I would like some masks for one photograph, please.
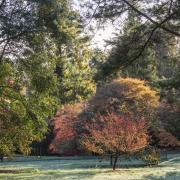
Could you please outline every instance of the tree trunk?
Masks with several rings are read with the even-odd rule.
[[[113,163],[113,155],[110,155],[110,164],[112,167]]]
[[[117,160],[118,160],[118,156],[116,154],[114,161],[113,170],[117,169],[116,168]]]
[[[4,157],[2,156],[0,156],[1,163],[2,162],[4,161]]]

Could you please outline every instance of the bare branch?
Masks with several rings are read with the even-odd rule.
[[[2,50],[0,57],[0,62],[1,62],[5,53],[7,45],[8,45],[9,41],[7,40]]]
[[[2,0],[2,1],[0,5],[0,10],[4,4],[6,0]]]
[[[159,27],[160,26],[163,25],[163,24],[171,18],[171,16],[168,16],[167,18],[162,21],[159,25],[159,26],[156,26],[154,27],[149,36],[147,40],[143,46],[142,47],[140,51],[136,57],[129,61],[127,65],[124,66],[124,68],[125,68],[131,64],[142,55],[144,51],[148,45],[151,40],[152,37],[154,33]]]
[[[170,4],[168,12],[170,15],[172,7],[173,3],[173,0],[171,0],[170,3]]]
[[[162,29],[168,32],[177,36],[180,36],[180,33],[174,31],[169,29],[162,25],[164,24],[157,22],[151,18],[146,14],[137,9],[137,8],[130,3],[126,0],[122,0],[123,2],[127,4],[130,8],[139,14],[144,17],[151,22],[157,26],[157,27]],[[168,20],[178,12],[175,12],[171,14],[167,17],[168,19]]]
[[[87,26],[91,23],[92,19],[93,19],[96,12],[99,7],[99,3],[101,2],[99,2],[92,15],[89,21],[86,25]]]

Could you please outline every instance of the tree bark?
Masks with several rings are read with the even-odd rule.
[[[112,167],[113,163],[113,155],[110,155],[110,164]]]
[[[118,161],[118,156],[116,155],[114,160],[113,169],[114,171],[116,169],[117,159]]]
[[[4,161],[4,157],[2,156],[0,156],[1,163],[2,162]]]

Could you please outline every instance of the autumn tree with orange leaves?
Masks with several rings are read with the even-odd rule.
[[[127,118],[125,119],[114,113],[109,113],[106,115],[99,115],[95,118],[93,119],[91,123],[86,123],[85,127],[86,131],[87,132],[82,135],[82,139],[81,142],[84,147],[90,151],[103,155],[109,153],[114,156],[113,169],[114,170],[115,170],[117,162],[119,156],[125,154],[131,154],[139,151],[146,147],[148,144],[149,137],[148,136],[148,126],[145,120],[141,119],[137,121],[132,120]]]
[[[147,122],[152,123],[156,119],[155,116],[155,111],[159,104],[159,98],[158,93],[149,86],[148,86],[147,82],[146,82],[142,80],[131,78],[119,78],[115,80],[102,86],[97,88],[96,94],[94,95],[89,103],[89,107],[88,111],[92,111],[95,114],[99,113],[101,114],[105,114],[108,112],[114,112],[118,114],[122,117],[132,117],[130,118],[136,120],[144,118]]]

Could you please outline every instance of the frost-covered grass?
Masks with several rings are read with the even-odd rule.
[[[177,155],[168,155],[168,160],[164,160],[164,161],[160,163],[158,167],[129,167],[135,165],[140,165],[142,162],[132,160],[134,161],[121,160],[119,163],[120,167],[114,172],[112,170],[109,166],[109,161],[105,160],[99,161],[99,158],[76,157],[70,158],[48,157],[44,157],[38,158],[38,162],[36,157],[26,158],[20,159],[24,161],[22,162],[18,161],[20,157],[13,160],[15,161],[0,163],[0,170],[19,170],[14,173],[4,174],[0,174],[0,179],[6,180],[17,179],[25,179],[32,180],[30,179],[49,180],[57,180],[55,179],[63,180],[67,180],[71,179],[78,180],[106,180],[104,179],[111,180],[156,180],[180,180],[180,155],[176,154]]]

